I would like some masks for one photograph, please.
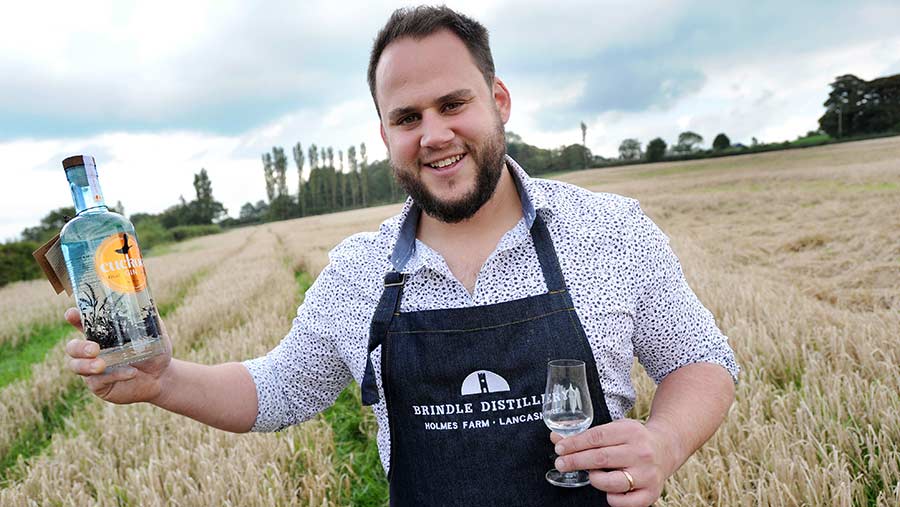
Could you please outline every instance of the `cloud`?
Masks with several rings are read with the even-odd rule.
[[[372,14],[384,7],[364,7],[336,12],[331,4],[268,3],[264,10],[246,3],[195,2],[115,4],[106,9],[64,9],[47,22],[41,7],[24,6],[10,10],[5,25],[13,28],[0,33],[0,75],[15,77],[0,81],[0,138],[79,136],[120,130],[146,132],[162,129],[192,129],[221,134],[236,134],[258,126],[294,108],[324,107],[344,98],[346,93],[364,94],[364,68],[372,29],[354,29],[377,23],[385,16]]]
[[[353,3],[280,1],[262,4],[214,0],[140,2],[102,1],[56,4],[52,13],[41,3],[18,2],[4,8],[4,30],[0,31],[0,152],[4,174],[15,170],[23,191],[2,202],[0,237],[11,237],[53,208],[70,203],[59,161],[74,152],[95,154],[108,198],[125,202],[128,211],[157,212],[177,201],[178,194],[193,195],[192,175],[204,166],[210,173],[215,195],[235,214],[242,203],[265,198],[260,155],[278,145],[288,150],[297,142],[342,148],[365,141],[372,160],[385,157],[364,77],[371,40],[397,4],[385,1]],[[697,130],[709,141],[719,132],[726,132],[734,142],[781,141],[815,128],[831,79],[848,71],[866,79],[900,71],[900,42],[895,25],[900,16],[900,3],[886,0],[859,2],[850,7],[838,1],[737,3],[692,0],[606,1],[484,1],[447,2],[488,26],[498,73],[512,91],[513,109],[509,127],[531,144],[548,147],[581,142],[580,121],[588,124],[587,145],[595,153],[613,157],[622,138],[636,137],[645,143],[658,135],[671,143],[683,129]],[[294,190],[297,176],[288,176]]]
[[[40,3],[21,3],[4,10],[4,30],[0,32],[0,75],[13,77],[0,81],[0,139],[74,137],[119,131],[197,130],[219,135],[235,135],[266,125],[292,110],[325,108],[349,98],[366,96],[365,70],[370,42],[396,3],[384,1],[348,5],[323,2],[270,2],[264,3],[170,0],[158,2],[92,2],[56,5],[51,16]],[[563,78],[581,84],[581,94],[559,108],[556,101],[544,99],[547,111],[534,110],[548,124],[560,129],[583,116],[617,110],[629,112],[668,107],[699,90],[709,75],[707,67],[718,61],[740,61],[750,57],[789,58],[795,54],[893,35],[900,7],[886,0],[865,2],[847,10],[844,2],[787,3],[765,0],[746,5],[698,0],[624,2],[616,1],[566,1],[559,3],[529,1],[451,2],[452,6],[472,15],[489,27],[499,74],[547,87]]]
[[[499,74],[513,76],[516,81],[542,83],[532,88],[546,90],[543,95],[530,98],[547,106],[531,109],[548,130],[565,129],[589,116],[617,111],[631,113],[672,108],[675,104],[699,93],[714,72],[745,66],[746,62],[797,61],[807,55],[837,51],[869,41],[877,41],[895,37],[895,20],[900,18],[900,6],[885,1],[869,2],[849,11],[843,2],[825,1],[810,5],[766,0],[746,7],[733,3],[695,1],[669,2],[597,3],[569,2],[563,6],[529,5],[497,20],[500,27],[493,39]],[[764,102],[774,90],[746,90]],[[886,55],[896,47],[885,41],[882,52],[890,62],[897,53]],[[801,76],[794,75],[775,85],[782,88]],[[554,90],[562,90],[567,98],[561,105]],[[571,85],[578,84],[580,95],[571,97]]]

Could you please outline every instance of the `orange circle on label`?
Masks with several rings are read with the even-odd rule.
[[[127,293],[135,293],[146,289],[146,275],[140,251],[135,237],[127,233],[120,233],[106,237],[95,252],[95,268],[98,278],[109,288],[118,292]]]

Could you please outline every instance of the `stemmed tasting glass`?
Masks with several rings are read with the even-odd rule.
[[[563,359],[548,362],[547,379],[543,404],[543,419],[548,428],[565,437],[571,436],[582,432],[590,426],[593,419],[593,411],[585,371],[585,363],[579,360]],[[584,486],[590,483],[588,472],[583,470],[562,473],[554,468],[547,472],[545,476],[550,483],[556,486],[572,488]]]

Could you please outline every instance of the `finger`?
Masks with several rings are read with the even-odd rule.
[[[561,435],[555,432],[551,432],[550,435],[551,443],[556,444],[561,441],[564,437]]]
[[[68,322],[79,330],[83,332],[83,326],[82,326],[80,314],[76,308],[70,307],[64,312],[64,317]]]
[[[652,504],[660,497],[649,490],[645,489],[637,490],[627,493],[607,493],[607,501],[610,507],[645,507]]]
[[[97,343],[81,339],[72,339],[67,344],[65,348],[66,354],[73,358],[95,358],[99,353],[99,346]]]
[[[593,427],[579,434],[561,440],[555,447],[555,452],[559,455],[564,455],[588,449],[624,444],[628,442],[643,430],[643,426],[640,422],[629,419],[621,419],[609,423]]]
[[[104,359],[89,359],[73,358],[68,361],[69,368],[75,373],[82,376],[96,376],[102,374],[105,370],[106,367]]]
[[[110,385],[119,382],[133,379],[137,375],[138,370],[130,366],[124,366],[120,367],[112,368],[106,372],[100,375],[95,375],[85,379],[88,386],[93,392],[102,391],[108,389]]]
[[[626,445],[619,445],[615,446],[604,447],[585,450],[559,457],[555,463],[557,470],[562,472],[578,470],[615,469],[624,468],[636,464],[635,453],[632,446]]]
[[[591,470],[589,474],[591,485],[595,488],[610,493],[626,493],[631,489],[631,485],[621,469],[611,471]],[[639,488],[636,483],[634,488]]]

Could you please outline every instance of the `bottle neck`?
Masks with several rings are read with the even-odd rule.
[[[92,163],[70,167],[65,170],[70,189],[75,207],[76,214],[79,215],[88,210],[95,211],[107,211],[107,209],[99,183],[96,168]]]

